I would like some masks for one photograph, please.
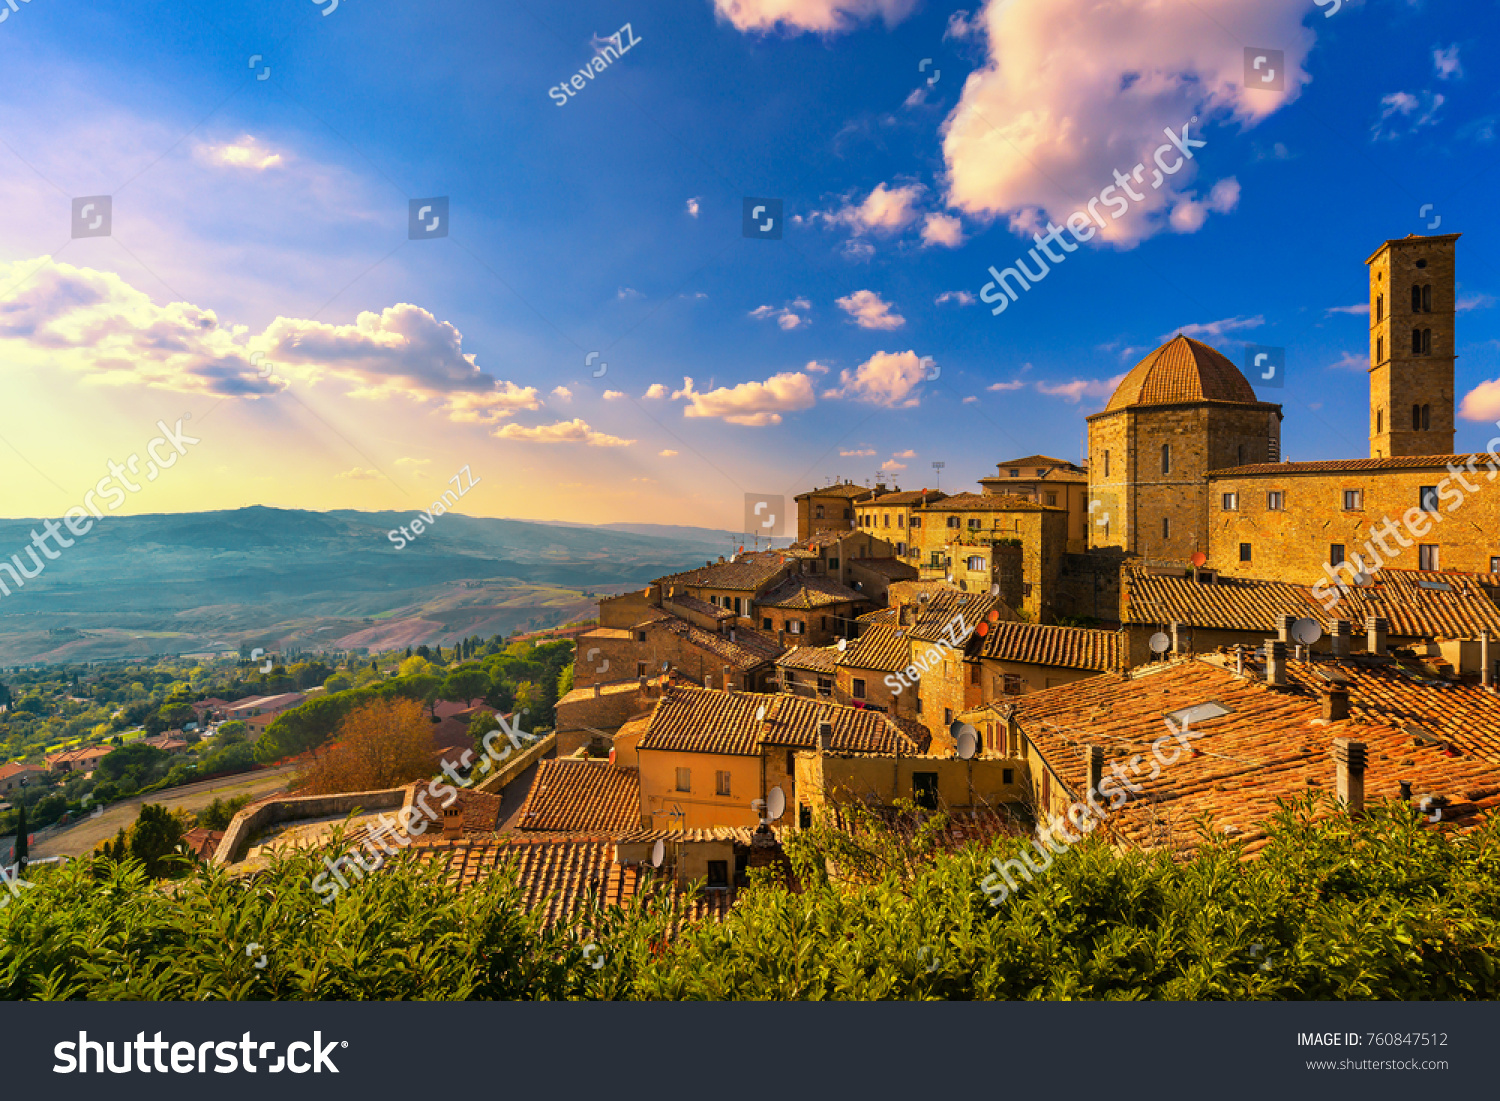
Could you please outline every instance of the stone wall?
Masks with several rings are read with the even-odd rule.
[[[369,811],[400,808],[406,793],[405,787],[373,791],[324,795],[279,797],[244,808],[232,820],[212,859],[213,864],[230,864],[241,860],[256,835],[270,825],[288,821],[346,815],[356,810]]]
[[[1065,556],[1057,585],[1054,608],[1055,616],[1085,617],[1098,621],[1102,627],[1111,628],[1118,623],[1120,614],[1121,570],[1128,557],[1125,553],[1114,547],[1101,547],[1082,555],[1069,554]]]

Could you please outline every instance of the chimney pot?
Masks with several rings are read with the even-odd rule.
[[[1412,793],[1412,786],[1411,781],[1407,780],[1398,781],[1401,799],[1406,800],[1410,800]]]
[[[1181,631],[1181,624],[1175,621],[1170,625],[1171,635],[1171,650],[1174,655],[1185,652],[1185,641],[1184,632]]]
[[[1370,653],[1384,656],[1387,652],[1389,629],[1388,620],[1382,617],[1370,616],[1365,621],[1367,636],[1367,649]]]
[[[1333,743],[1333,749],[1336,766],[1336,796],[1350,814],[1362,813],[1364,806],[1364,785],[1366,762],[1366,747],[1363,742],[1345,738],[1336,738]]]
[[[1350,622],[1343,619],[1334,621],[1332,639],[1332,651],[1335,658],[1344,659],[1348,658],[1351,652],[1352,626]]]
[[[1286,686],[1287,682],[1286,670],[1287,658],[1287,647],[1285,641],[1277,640],[1267,640],[1265,646],[1266,668],[1266,683],[1275,686]]]
[[[1346,689],[1339,687],[1333,687],[1323,697],[1322,704],[1323,718],[1331,722],[1349,719],[1349,694]]]
[[[724,665],[721,670],[722,676],[722,684],[726,691],[732,689],[731,670],[729,665]]]
[[[1087,784],[1086,795],[1098,792],[1103,776],[1103,749],[1099,746],[1091,745],[1084,748],[1083,754],[1086,766]]]
[[[1291,634],[1291,630],[1294,619],[1291,615],[1285,614],[1277,615],[1276,622],[1278,640],[1284,643],[1288,643],[1292,641]]]

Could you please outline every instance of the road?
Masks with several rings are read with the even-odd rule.
[[[265,770],[217,778],[115,802],[104,809],[98,817],[86,817],[59,829],[38,830],[29,856],[33,859],[50,856],[79,856],[92,850],[100,841],[114,836],[119,830],[135,821],[141,805],[147,802],[163,805],[170,809],[202,810],[216,798],[229,799],[246,793],[255,798],[282,789],[303,765],[293,764]],[[13,838],[0,838],[0,856],[10,853]]]

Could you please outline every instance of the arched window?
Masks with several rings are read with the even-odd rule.
[[[1243,443],[1237,446],[1237,465],[1245,465],[1245,449]]]
[[[1421,409],[1420,405],[1414,404],[1412,407],[1412,426],[1413,430],[1419,430],[1421,427]]]
[[[823,506],[817,506],[815,510],[815,519],[824,519],[824,510]]]
[[[1171,472],[1171,451],[1170,444],[1163,444],[1161,448],[1161,469],[1163,474],[1167,474]]]
[[[1431,336],[1432,332],[1430,328],[1422,330],[1423,336],[1423,346],[1422,350],[1424,354],[1431,354]]]
[[[1383,344],[1383,337],[1377,335],[1376,344],[1375,360],[1378,363],[1384,359]]]
[[[1376,296],[1375,309],[1375,320],[1378,322],[1383,319],[1383,294]]]
[[[1169,538],[1170,534],[1170,519],[1165,517],[1162,520],[1162,538],[1165,540]]]
[[[1412,332],[1411,350],[1413,354],[1420,354],[1422,347],[1422,330],[1414,328]]]
[[[1430,404],[1423,404],[1421,407],[1421,427],[1424,431],[1430,429]]]
[[[1432,312],[1432,285],[1423,285],[1422,292],[1422,300],[1423,312]]]
[[[1422,288],[1417,285],[1413,285],[1411,289],[1411,308],[1413,312],[1421,312],[1422,306]]]
[[[1376,410],[1376,432],[1379,433],[1383,431],[1383,410]]]

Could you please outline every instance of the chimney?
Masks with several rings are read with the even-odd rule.
[[[1287,682],[1286,672],[1287,654],[1287,647],[1285,641],[1278,640],[1267,640],[1264,647],[1266,662],[1266,684],[1276,686],[1286,686]]]
[[[911,626],[913,609],[910,604],[903,604],[899,606],[898,615],[898,622],[901,627],[907,627]]]
[[[1322,717],[1331,722],[1342,721],[1349,718],[1349,694],[1347,690],[1341,687],[1333,687],[1322,697]]]
[[[736,626],[730,625],[728,633],[729,641],[734,643],[736,640]]]
[[[1277,636],[1278,640],[1284,643],[1290,643],[1292,640],[1291,629],[1295,618],[1288,614],[1281,614],[1276,617],[1276,622]]]
[[[1338,659],[1347,659],[1351,652],[1352,626],[1347,620],[1339,619],[1333,623],[1332,646],[1333,656]]]
[[[711,690],[713,686],[712,681],[713,679],[711,674],[704,675],[704,688]]]
[[[1492,687],[1493,675],[1490,654],[1490,641],[1489,634],[1486,630],[1481,632],[1480,643],[1481,685],[1487,688]]]
[[[1388,621],[1382,617],[1371,616],[1366,618],[1367,642],[1367,649],[1370,653],[1378,655],[1385,655],[1387,651],[1389,627]]]
[[[647,679],[646,675],[640,675],[638,678],[638,689],[641,695],[646,695],[648,690]]]
[[[733,688],[731,677],[731,669],[729,665],[724,665],[721,670],[722,678],[722,683],[725,690],[729,690]]]
[[[1364,779],[1366,763],[1366,747],[1364,743],[1346,738],[1336,738],[1334,742],[1334,756],[1336,764],[1336,795],[1339,800],[1352,815],[1362,813],[1364,804]]]
[[[1087,785],[1085,792],[1086,799],[1088,793],[1097,792],[1102,781],[1103,773],[1103,751],[1101,746],[1091,745],[1084,748],[1083,756],[1085,761]]]
[[[1171,635],[1171,652],[1174,654],[1180,654],[1184,652],[1182,633],[1178,622],[1174,621],[1170,625]]]
[[[785,649],[785,632],[784,628],[779,628],[777,632],[777,643],[780,648]]]
[[[463,808],[461,802],[443,809],[442,830],[442,838],[447,839],[454,839],[463,837]]]
[[[818,747],[821,752],[827,752],[831,749],[831,745],[833,734],[833,726],[831,722],[827,720],[820,720],[818,727]]]
[[[1236,662],[1236,675],[1244,676],[1244,654],[1243,647],[1237,644],[1234,649]]]

